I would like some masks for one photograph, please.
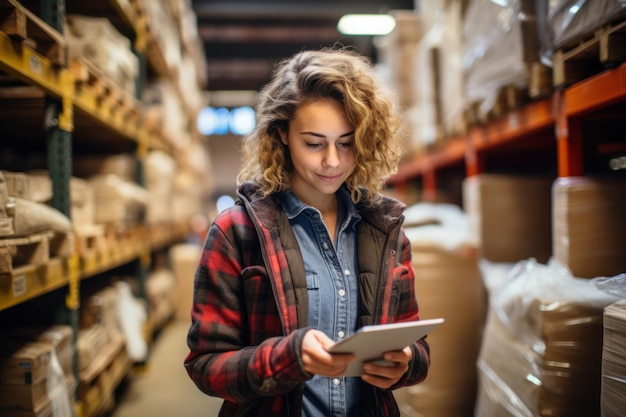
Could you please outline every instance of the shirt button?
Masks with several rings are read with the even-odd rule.
[[[322,246],[324,250],[328,250],[329,248],[329,246],[327,242],[323,242]]]
[[[337,333],[338,337],[343,338],[345,334],[344,331],[340,331]]]
[[[341,384],[341,380],[338,378],[334,378],[333,381],[332,381],[335,386],[337,386]]]
[[[345,271],[344,269],[344,275],[348,276],[349,274],[350,276],[350,272],[347,268]]]

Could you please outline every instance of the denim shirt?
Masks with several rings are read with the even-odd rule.
[[[283,208],[289,220],[301,250],[305,267],[308,293],[308,326],[319,329],[336,342],[354,333],[356,325],[358,289],[357,285],[356,224],[360,218],[346,190],[342,188],[337,192],[338,200],[338,218],[334,245],[318,210],[303,203],[290,190],[284,193],[282,199]],[[343,377],[331,378],[316,375],[306,383],[303,398],[303,417],[340,417],[355,416],[359,415],[360,385],[360,378]]]

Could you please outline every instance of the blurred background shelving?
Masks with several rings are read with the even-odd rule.
[[[201,134],[196,119],[204,108],[253,106],[256,92],[270,79],[274,64],[300,50],[343,44],[371,58],[381,82],[396,94],[403,122],[402,161],[384,191],[407,204],[406,229],[412,244],[421,317],[446,316],[446,328],[428,338],[438,359],[424,384],[395,391],[403,416],[620,416],[624,404],[624,356],[606,354],[623,341],[625,313],[623,288],[608,296],[592,284],[597,277],[618,277],[626,272],[626,176],[626,7],[622,0],[485,0],[305,1],[275,0],[261,4],[253,0],[0,0],[0,385],[0,416],[114,416],[125,393],[134,400],[156,361],[175,361],[182,376],[184,330],[189,321],[193,275],[207,226],[217,211],[216,198],[234,194],[241,134]],[[395,17],[396,29],[383,36],[350,36],[339,33],[336,22],[345,13],[385,13]],[[160,336],[177,338],[175,354],[151,356]],[[169,373],[160,375],[168,392],[161,400],[178,398]],[[44,364],[36,373],[16,371],[18,361]],[[67,387],[52,396],[41,387],[50,382]],[[63,372],[54,372],[45,364],[55,356]],[[205,404],[199,396],[188,403]]]

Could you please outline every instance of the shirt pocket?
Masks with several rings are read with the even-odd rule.
[[[308,321],[307,325],[315,328],[319,328],[319,320],[321,308],[321,299],[319,283],[319,277],[317,272],[307,270],[306,273],[308,304]]]

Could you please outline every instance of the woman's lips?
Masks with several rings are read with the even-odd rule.
[[[331,182],[335,181],[341,178],[341,175],[335,175],[331,176],[323,175],[318,175],[318,176],[322,181]]]

